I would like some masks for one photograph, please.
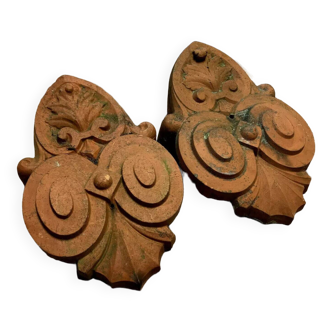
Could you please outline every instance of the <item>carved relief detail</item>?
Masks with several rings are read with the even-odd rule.
[[[85,279],[97,278],[114,287],[125,287],[140,290],[149,277],[160,270],[160,260],[164,251],[170,250],[175,240],[175,236],[168,227],[179,212],[183,195],[183,189],[181,173],[175,161],[165,148],[149,137],[155,134],[153,126],[148,123],[142,123],[139,127],[134,126],[129,118],[110,96],[106,99],[101,97],[101,89],[84,81],[88,87],[80,85],[82,81],[71,77],[63,77],[59,88],[50,88],[39,106],[36,118],[36,159],[23,159],[18,166],[19,175],[26,184],[23,201],[23,212],[26,225],[35,242],[51,257],[67,262],[77,263],[78,277]],[[86,150],[95,146],[101,147],[97,154],[87,155]]]
[[[159,271],[161,254],[172,247],[175,237],[168,227],[178,212],[181,204],[182,190],[182,181],[180,173],[175,162],[163,148],[151,139],[130,135],[115,139],[103,152],[101,165],[97,166],[77,154],[61,155],[50,158],[36,169],[26,186],[23,203],[24,217],[28,230],[40,247],[52,257],[65,261],[78,263],[78,273],[80,277],[87,279],[94,276],[105,281],[114,287],[119,286],[140,289],[149,276]]]
[[[85,87],[70,83],[66,83],[53,93],[53,97],[44,107],[51,112],[46,122],[52,129],[52,133],[57,139],[58,145],[65,145],[69,150],[72,149],[79,153],[88,155],[92,158],[96,158],[99,154],[99,146],[94,142],[106,143],[110,140],[110,136],[116,129],[119,125],[118,115],[110,112],[108,112],[110,107],[109,103],[94,91]]]
[[[244,97],[251,93],[252,89],[255,87],[253,83],[241,67],[233,60],[225,54],[209,46],[199,43],[193,43],[181,54],[173,69],[169,90],[175,97],[181,110],[178,115],[186,117],[186,113],[191,114],[198,112],[211,110],[220,112],[227,115],[230,113],[232,107]],[[174,109],[170,109],[168,113],[174,113]],[[171,101],[174,98],[170,97]]]
[[[34,135],[35,158],[25,158],[20,161],[17,168],[18,172],[18,174],[23,183],[26,184],[27,181],[32,173],[42,162],[51,157],[53,156],[45,150],[41,145],[36,137],[36,135]]]
[[[178,134],[177,145],[178,155],[181,167],[189,173],[194,181],[205,185],[199,189],[207,196],[222,199],[230,199],[236,195],[245,192],[248,187],[253,183],[256,177],[256,163],[253,151],[245,147],[241,146],[232,133],[232,123],[222,114],[214,112],[201,112],[190,117],[183,124]]]
[[[97,165],[101,153],[107,143],[121,135],[134,134],[145,136],[154,139],[156,138],[156,132],[154,126],[148,122],[143,122],[138,126],[134,125],[132,121],[116,101],[109,94],[99,87],[94,84],[87,81],[70,76],[64,76],[60,77],[48,90],[38,106],[35,121],[35,159],[27,158],[20,163],[18,167],[21,178],[24,183],[27,181],[27,175],[31,173],[39,164],[39,162],[55,155],[62,154],[68,154],[74,151],[84,156]]]
[[[267,223],[277,223],[290,224],[296,213],[304,207],[305,203],[303,196],[304,191],[306,191],[311,179],[309,175],[305,171],[295,172],[290,172],[273,166],[261,158],[257,158],[257,171],[258,175],[253,185],[244,195],[238,197],[233,203],[236,214],[240,216],[246,216],[256,218],[263,220]]]
[[[277,223],[290,224],[296,212],[302,209],[305,203],[303,193],[311,182],[306,170],[313,158],[315,147],[312,132],[301,116],[286,104],[275,98],[274,88],[267,84],[256,86],[238,64],[224,53],[205,44],[194,42],[182,53],[176,62],[170,79],[168,113],[162,124],[158,140],[179,160],[181,166],[189,175],[204,196],[232,201],[236,214],[253,218],[265,223]]]
[[[231,67],[225,64],[221,58],[215,55],[211,55],[210,53],[206,55],[204,62],[198,62],[196,61],[191,64],[185,65],[183,69],[184,75],[184,81],[183,83],[185,86],[193,91],[205,88],[213,92],[218,92],[222,90],[222,84],[228,80],[232,79],[231,74]]]
[[[31,235],[39,246],[50,256],[67,261],[72,261],[85,254],[97,241],[103,232],[106,220],[106,203],[87,193],[84,188],[95,166],[91,162],[76,154],[56,156],[45,161],[32,173],[24,191],[23,206],[23,214],[26,225]]]
[[[257,152],[257,178],[254,184],[246,194],[238,198],[233,203],[236,214],[263,220],[267,223],[279,223],[290,224],[296,213],[304,207],[305,203],[303,194],[307,189],[311,179],[306,170],[314,156],[314,139],[310,129],[302,117],[287,105],[275,98],[265,95],[251,95],[238,104],[234,110],[236,118],[241,117],[256,125],[263,132]]]

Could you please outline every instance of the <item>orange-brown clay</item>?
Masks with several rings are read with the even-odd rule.
[[[237,215],[250,217],[265,223],[291,224],[296,212],[302,209],[305,204],[303,194],[309,186],[310,178],[306,171],[313,157],[315,148],[314,140],[311,130],[301,116],[290,107],[280,100],[276,99],[273,87],[267,84],[256,86],[240,66],[227,55],[212,47],[195,41],[184,50],[176,62],[170,78],[168,103],[168,114],[162,123],[158,139],[178,160],[181,166],[189,175],[203,195],[213,198],[231,201]]]
[[[160,259],[165,250],[170,250],[175,240],[175,236],[168,227],[179,211],[183,195],[183,187],[181,173],[175,161],[165,148],[155,141],[155,128],[149,123],[145,122],[138,126],[134,125],[128,116],[110,95],[94,84],[69,76],[61,76],[49,89],[39,104],[35,121],[35,158],[24,158],[18,165],[19,176],[26,185],[23,200],[23,213],[26,226],[37,244],[50,256],[63,261],[76,263],[79,277],[83,279],[97,278],[114,287],[141,288],[149,277],[160,270]]]
[[[112,97],[102,89],[94,84],[71,76],[61,76],[48,90],[38,106],[35,121],[35,144],[36,154],[35,158],[27,158],[21,161],[19,165],[19,175],[24,183],[35,168],[46,159],[54,155],[65,154],[69,154],[74,151],[87,158],[96,164],[102,150],[108,142],[121,135],[132,134],[142,135],[155,139],[156,132],[154,126],[148,122],[144,122],[138,126],[134,125],[128,116]]]

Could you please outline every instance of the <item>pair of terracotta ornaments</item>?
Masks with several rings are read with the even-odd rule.
[[[288,225],[305,204],[303,195],[311,182],[306,170],[313,157],[315,148],[313,134],[301,116],[281,100],[276,99],[273,87],[267,84],[256,86],[241,67],[227,55],[208,45],[195,42],[184,50],[176,62],[170,77],[167,115],[162,123],[157,142],[155,127],[147,121],[136,126],[112,97],[95,84],[69,76],[61,76],[48,90],[38,106],[35,121],[35,158],[24,158],[18,165],[18,173],[25,186],[23,201],[23,215],[28,230],[35,241],[49,256],[62,261],[76,263],[79,279],[97,278],[114,287],[141,289],[150,276],[159,271],[162,254],[172,248],[176,238],[168,227],[180,211],[183,195],[182,175],[175,159],[205,197],[231,201],[237,215],[255,219],[265,224],[276,223]]]

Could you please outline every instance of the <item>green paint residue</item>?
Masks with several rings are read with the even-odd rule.
[[[107,251],[106,255],[107,259],[111,259],[113,256],[114,255],[115,255],[117,248],[117,247],[116,243],[111,243],[108,248]],[[100,263],[102,260],[101,258]]]
[[[234,78],[232,73],[231,75],[227,77],[226,81],[231,80],[235,79]]]
[[[109,102],[102,102],[101,100],[101,102],[103,106],[102,106],[104,111],[107,110],[111,109],[110,108],[110,106]]]
[[[115,114],[113,114],[103,113],[99,116],[104,118],[106,119],[111,123],[118,123],[118,116]]]
[[[171,174],[172,170],[169,166],[166,160],[163,160],[163,162],[168,173],[169,174]]]
[[[52,126],[51,131],[48,135],[50,139],[56,142],[57,144],[62,145],[67,145],[67,141],[59,141],[58,138],[58,134],[60,130],[61,129],[55,128],[57,127],[53,127]]]
[[[101,104],[103,109],[105,110],[103,111],[110,109],[110,105],[108,101],[106,101],[104,97],[97,93],[94,93],[94,102],[97,102]]]
[[[57,128],[52,127],[51,132],[51,138],[55,139],[56,140],[57,140],[59,129]]]
[[[145,260],[145,253],[144,249],[141,248],[141,259],[144,260]]]

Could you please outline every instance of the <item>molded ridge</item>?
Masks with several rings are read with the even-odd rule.
[[[161,125],[158,141],[166,147],[178,161],[182,169],[186,171],[201,193],[207,197],[231,201],[237,215],[256,219],[263,223],[272,223],[291,224],[296,212],[301,210],[305,204],[303,194],[309,186],[310,178],[306,171],[314,155],[315,148],[314,137],[308,125],[298,113],[276,97],[274,88],[267,84],[256,86],[242,68],[231,58],[217,49],[202,43],[194,42],[181,53],[175,64],[170,77],[168,101],[168,114]]]
[[[170,250],[175,240],[175,236],[168,227],[178,214],[183,199],[183,186],[181,174],[176,162],[166,149],[155,141],[156,131],[152,124],[145,122],[136,127],[129,117],[111,96],[99,87],[89,82],[69,76],[62,76],[49,88],[38,107],[35,120],[35,158],[24,158],[18,165],[18,173],[25,186],[23,201],[23,215],[28,230],[35,241],[48,255],[56,259],[77,264],[78,277],[87,280],[93,278],[99,279],[114,287],[124,287],[140,290],[149,277],[160,270],[160,260],[164,251]]]

